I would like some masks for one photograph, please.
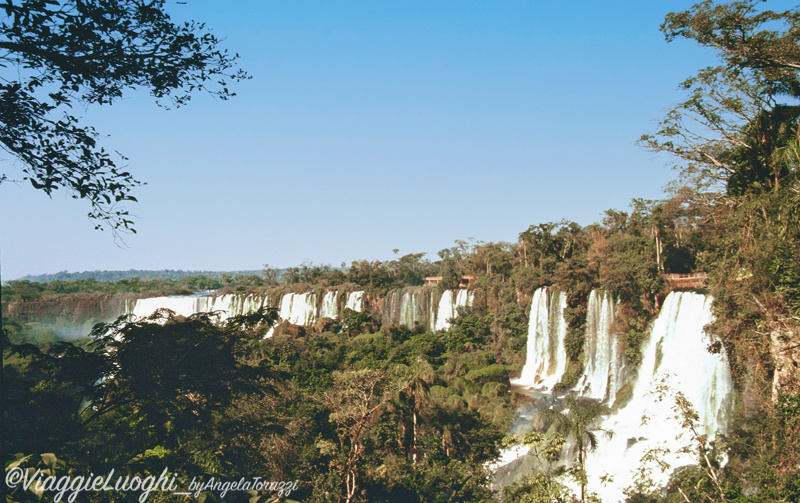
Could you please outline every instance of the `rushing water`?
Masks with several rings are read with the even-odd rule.
[[[266,300],[264,296],[251,295],[227,294],[219,296],[210,295],[157,297],[137,299],[132,305],[128,304],[126,314],[131,314],[138,318],[149,316],[159,309],[168,309],[173,311],[178,315],[187,317],[200,312],[217,312],[221,321],[230,317],[253,312],[261,308]]]
[[[400,311],[398,324],[413,327],[417,321],[419,321],[424,313],[421,308],[420,297],[416,292],[409,292],[407,291],[402,293],[400,305]]]
[[[354,311],[359,312],[363,311],[363,299],[364,291],[355,291],[349,293],[347,299],[345,307],[346,309],[350,309]]]
[[[698,414],[697,431],[709,439],[726,429],[733,398],[730,370],[724,348],[713,354],[706,349],[716,340],[704,332],[704,327],[712,321],[711,298],[697,293],[674,292],[668,295],[651,329],[650,338],[642,349],[642,360],[632,380],[626,385],[628,402],[597,424],[598,446],[587,455],[586,466],[589,490],[598,494],[604,502],[625,501],[623,490],[634,483],[642,469],[657,486],[663,486],[675,468],[697,462],[691,455],[677,451],[697,444],[682,425],[675,406],[678,392],[690,402]],[[617,337],[611,331],[616,304],[607,293],[596,291],[589,298],[584,350],[584,372],[571,393],[612,404],[620,393],[624,368]],[[537,391],[537,399],[530,407],[550,407],[559,398],[547,392],[560,379],[566,357],[562,352],[563,339],[556,334],[564,321],[557,316],[566,299],[545,289],[535,291],[531,309],[526,363],[520,378],[512,383]],[[498,467],[498,479],[507,483],[531,465],[524,463],[524,449],[504,451],[506,466]],[[654,463],[644,463],[643,456],[657,452],[659,461],[670,466],[664,472]],[[530,410],[520,417],[532,417]]]
[[[614,402],[622,376],[622,359],[617,338],[612,332],[612,325],[615,314],[615,304],[610,294],[602,291],[593,290],[588,299],[586,328],[584,343],[583,373],[574,389],[579,396],[605,401],[610,405]]]
[[[566,368],[567,358],[564,344],[567,327],[563,312],[566,307],[566,294],[557,290],[542,287],[536,290],[532,299],[528,331],[526,361],[520,377],[511,381],[512,385],[543,391],[551,390],[559,381]]]
[[[458,290],[447,290],[443,293],[439,302],[434,322],[432,324],[433,331],[437,331],[449,328],[451,319],[455,318],[458,313],[458,308],[472,305],[474,294],[466,289],[460,289]]]
[[[321,318],[328,318],[337,319],[339,316],[339,298],[340,296],[338,290],[329,290],[324,294],[319,316]]]
[[[449,321],[457,315],[458,308],[472,304],[473,294],[465,289],[444,291],[436,310],[432,301],[435,292],[429,289],[414,288],[392,291],[382,302],[383,322],[388,325],[403,325],[413,328],[416,323],[423,323],[434,331],[450,327]],[[212,291],[196,295],[188,296],[156,297],[137,300],[127,305],[127,314],[145,318],[160,308],[170,309],[179,315],[186,316],[201,312],[218,311],[222,320],[232,316],[253,312],[266,305],[270,305],[265,296],[236,294],[215,295]],[[342,293],[335,289],[326,291],[321,297],[314,292],[284,294],[277,303],[279,311],[279,319],[296,325],[313,325],[316,320],[324,317],[336,319],[340,317],[342,309],[350,309],[361,313],[364,309],[364,291],[353,291]]]
[[[297,325],[312,325],[317,318],[316,305],[316,294],[312,293],[303,293],[299,294],[291,293],[283,296],[281,302],[279,313],[279,318],[292,324]]]
[[[650,339],[643,351],[643,357],[630,401],[600,424],[600,428],[614,433],[611,437],[600,435],[600,441],[596,449],[590,453],[586,461],[590,489],[599,493],[604,501],[622,501],[622,490],[632,484],[638,469],[644,467],[642,457],[649,452],[662,451],[658,458],[673,468],[697,462],[691,455],[678,452],[681,447],[696,445],[676,413],[675,406],[675,393],[680,393],[692,404],[698,415],[698,431],[712,440],[719,431],[725,431],[732,404],[732,384],[729,365],[725,352],[711,353],[706,349],[713,341],[712,337],[704,333],[704,326],[712,321],[711,297],[689,292],[672,292],[666,299],[659,315],[653,325]],[[663,472],[653,465],[649,475],[659,485],[666,484],[671,470]],[[604,485],[600,479],[606,474],[614,481]]]

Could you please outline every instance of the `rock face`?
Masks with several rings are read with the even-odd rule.
[[[2,303],[2,315],[15,320],[55,321],[59,319],[73,323],[82,323],[88,320],[111,321],[126,312],[126,300],[130,300],[131,296],[115,296],[99,294],[86,295],[64,296],[26,301]]]
[[[777,402],[780,393],[788,393],[794,395],[800,394],[800,330],[782,327],[771,330],[771,352],[775,366],[773,377],[772,396],[773,402]]]

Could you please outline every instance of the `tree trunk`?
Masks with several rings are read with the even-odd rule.
[[[581,476],[580,485],[581,492],[580,499],[581,503],[585,503],[585,489],[586,485],[585,480],[586,475],[584,467],[584,455],[583,442],[579,437],[578,444],[578,456],[579,468],[581,472]]]
[[[413,413],[413,419],[412,442],[412,463],[416,466],[418,458],[417,447],[417,414],[416,409]]]
[[[653,233],[655,241],[656,248],[657,262],[658,270],[663,273],[665,272],[663,262],[662,263],[663,243],[660,238],[660,234],[658,228],[654,228]]]

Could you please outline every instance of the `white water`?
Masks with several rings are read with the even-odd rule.
[[[458,315],[458,308],[471,305],[473,300],[474,294],[465,289],[459,289],[457,292],[453,290],[447,290],[443,293],[439,303],[435,318],[432,327],[434,331],[446,329],[450,327],[450,320]]]
[[[217,295],[204,293],[188,296],[168,296],[137,299],[126,304],[126,314],[131,314],[139,318],[150,316],[157,310],[163,308],[171,310],[178,315],[189,317],[195,313],[217,311],[221,322],[233,316],[251,313],[270,303],[265,296],[234,294]],[[340,295],[337,290],[330,290],[324,294],[319,312],[317,308],[317,295],[313,293],[290,293],[282,296],[279,303],[279,319],[297,325],[312,325],[317,318],[326,317],[335,319],[339,317],[339,301]],[[363,291],[348,292],[346,307],[358,312],[363,311]],[[416,316],[414,312],[413,297],[406,300],[405,317],[411,320],[411,326]]]
[[[266,299],[262,296],[256,295],[250,295],[226,294],[221,296],[213,297],[213,302],[211,305],[211,311],[218,311],[222,312],[221,320],[224,320],[232,316],[237,316],[252,313],[263,307]]]
[[[295,325],[301,325],[305,326],[312,325],[315,321],[317,316],[316,307],[316,294],[312,293],[300,293],[302,294],[289,293],[282,296],[279,312],[279,319]]]
[[[623,489],[631,485],[646,453],[654,449],[665,449],[670,452],[658,456],[672,468],[664,472],[653,466],[650,475],[656,484],[664,486],[673,468],[697,462],[692,456],[675,452],[683,446],[694,445],[686,430],[682,428],[674,410],[674,393],[680,391],[694,407],[699,416],[699,431],[712,439],[718,431],[724,431],[732,402],[732,386],[729,366],[724,350],[717,354],[710,353],[705,349],[713,339],[703,332],[703,327],[712,320],[710,297],[690,292],[668,294],[661,311],[653,326],[650,340],[643,350],[643,358],[630,402],[600,424],[601,429],[613,432],[611,439],[600,434],[597,449],[589,454],[586,461],[590,490],[598,493],[605,502],[623,501]],[[614,480],[604,485],[599,478],[607,474]],[[658,390],[662,384],[667,386],[668,393],[664,397]]]
[[[326,292],[323,298],[321,309],[319,316],[321,318],[325,318],[325,317],[334,319],[338,318],[338,310],[339,292],[336,290],[331,290]]]
[[[534,388],[543,391],[551,390],[559,381],[567,366],[567,357],[564,345],[567,327],[563,312],[566,307],[566,294],[557,290],[551,290],[544,287],[536,290],[533,297],[531,306],[527,344],[526,361],[520,377],[510,381],[512,385]]]
[[[218,312],[220,321],[224,321],[230,317],[254,312],[262,307],[265,300],[263,296],[255,295],[247,295],[227,294],[219,296],[210,295],[200,296],[174,296],[137,299],[132,306],[128,305],[126,314],[131,314],[138,318],[148,317],[159,309],[168,309],[174,311],[176,315],[187,317],[200,312]]]
[[[583,373],[573,390],[580,396],[595,399],[602,401],[606,400],[609,405],[613,404],[620,384],[622,363],[616,335],[611,332],[611,326],[613,322],[615,313],[615,306],[610,294],[601,291],[593,290],[588,299],[586,329],[584,343],[584,352]]]
[[[363,311],[363,299],[364,291],[354,291],[349,293],[347,299],[345,307],[346,309],[350,309],[354,311],[359,312]]]
[[[399,320],[399,324],[404,325],[410,328],[413,328],[415,323],[419,318],[419,302],[417,293],[408,292],[404,292],[401,298]]]
[[[415,289],[411,291],[393,291],[387,301],[386,323],[404,325],[413,328],[416,322],[426,321],[437,329],[448,328],[450,319],[456,316],[458,307],[470,305],[473,299],[473,294],[464,289],[455,291],[449,290],[444,293],[437,312],[431,304],[430,299],[432,293],[428,290]],[[164,297],[156,297],[137,300],[126,305],[126,313],[141,317],[148,316],[160,308],[167,308],[179,315],[188,316],[199,312],[218,311],[222,321],[231,316],[245,314],[255,311],[265,305],[272,305],[265,296],[253,295],[229,294],[216,296],[204,293],[203,295]],[[313,325],[318,318],[326,317],[335,319],[339,318],[340,293],[336,290],[329,290],[323,295],[321,305],[318,309],[316,293],[291,293],[283,295],[279,302],[279,319],[295,325]],[[347,293],[345,308],[360,312],[364,310],[364,291],[353,291]]]
[[[131,314],[138,318],[142,318],[150,316],[158,309],[168,309],[174,311],[177,315],[188,316],[202,311],[202,308],[207,306],[208,301],[208,297],[177,296],[171,297],[157,297],[141,299],[137,299],[134,304],[132,309],[126,314]]]

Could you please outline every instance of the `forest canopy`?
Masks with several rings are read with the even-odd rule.
[[[218,313],[199,313],[186,317],[162,309],[145,318],[98,325],[82,343],[31,344],[19,337],[27,329],[21,321],[4,319],[3,418],[6,467],[99,473],[112,467],[132,473],[157,474],[167,465],[187,484],[194,477],[236,478],[264,472],[275,480],[302,480],[293,498],[318,502],[490,501],[501,496],[491,484],[490,467],[501,447],[522,444],[536,454],[534,474],[506,488],[502,495],[509,503],[597,501],[586,473],[587,454],[598,441],[597,419],[610,411],[594,400],[537,396],[531,400],[509,391],[525,360],[532,297],[539,288],[566,292],[563,341],[567,360],[553,391],[564,396],[574,392],[589,360],[588,298],[598,289],[614,299],[613,347],[624,358],[623,383],[609,409],[618,409],[631,399],[652,323],[672,289],[669,273],[694,273],[713,300],[714,321],[703,329],[716,338],[704,349],[728,363],[736,400],[727,431],[713,440],[698,430],[699,416],[685,397],[677,397],[674,410],[695,441],[687,452],[696,463],[675,469],[665,488],[640,480],[625,490],[626,503],[721,502],[758,503],[797,501],[800,490],[800,228],[799,59],[800,9],[772,13],[761,2],[705,3],[667,16],[662,29],[667,39],[686,38],[715,49],[721,61],[682,83],[688,98],[668,112],[657,131],[642,138],[647,148],[675,155],[683,175],[670,197],[658,201],[635,199],[628,210],[608,209],[601,222],[583,226],[569,221],[533,223],[512,242],[458,241],[432,259],[413,253],[383,261],[356,260],[339,268],[306,262],[282,272],[268,266],[259,274],[220,277],[188,276],[174,280],[127,278],[110,283],[93,280],[17,281],[3,287],[4,310],[10,300],[42,307],[45,299],[96,292],[135,296],[161,288],[168,293],[210,288],[250,295],[363,290],[365,308],[304,326],[278,322],[275,303],[244,316],[221,320]],[[385,299],[421,291],[435,300],[468,276],[473,300],[441,331],[420,324],[393,325],[384,321],[378,308]],[[503,439],[521,403],[545,411],[530,421],[531,430]],[[230,501],[270,502],[271,494],[232,495]],[[37,500],[35,493],[17,490],[8,501]],[[664,357],[662,342],[654,341],[653,362]],[[223,500],[222,495],[207,493],[197,501]],[[438,286],[422,286],[428,276],[438,276]],[[631,447],[644,439],[621,437]],[[645,454],[659,464],[657,448]],[[108,494],[108,501],[122,501],[124,496]]]

